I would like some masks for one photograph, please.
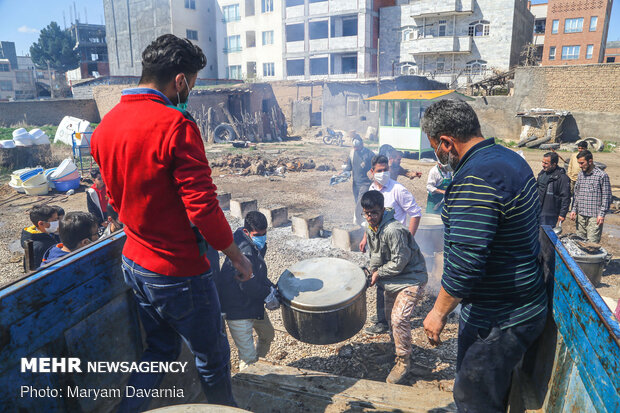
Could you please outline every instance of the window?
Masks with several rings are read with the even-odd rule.
[[[369,101],[369,112],[373,112],[371,113],[377,112],[377,101]]]
[[[549,50],[549,60],[555,60],[556,52],[556,48],[555,46],[551,46]]]
[[[559,20],[553,20],[552,23],[552,34],[557,34],[559,29]]]
[[[255,32],[253,31],[247,31],[246,34],[246,46],[247,48],[251,48],[256,46]]]
[[[287,75],[290,76],[303,76],[304,74],[305,67],[305,63],[304,59],[291,59],[286,61]]]
[[[420,125],[420,121],[421,113],[423,113],[422,110],[421,106],[417,103],[413,102],[407,102],[409,103],[408,108],[409,106],[409,126],[412,127],[419,127]]]
[[[437,58],[436,67],[436,72],[439,73],[443,73],[445,70],[445,57],[439,57]]]
[[[313,21],[309,22],[308,26],[309,36],[310,40],[320,39],[324,39],[328,38],[328,20],[321,21]]]
[[[582,32],[583,30],[583,18],[572,18],[570,19],[566,19],[565,22],[564,29],[564,33],[571,33]]]
[[[328,57],[321,57],[319,58],[310,58],[310,75],[327,75],[329,66]]]
[[[95,53],[92,53],[91,56],[91,61],[98,61],[99,59],[99,55]]]
[[[296,24],[292,24],[286,25],[286,42],[304,41],[304,23],[298,23]]]
[[[226,77],[229,79],[240,79],[242,78],[241,67],[240,65],[234,65],[232,66],[228,66],[226,69]]]
[[[185,0],[185,8],[195,10],[196,8],[196,4],[195,0]]]
[[[380,122],[380,126],[387,126],[391,127],[392,125],[392,119],[393,107],[392,102],[381,102]]]
[[[469,36],[475,37],[484,36],[488,36],[489,34],[490,29],[490,25],[488,21],[481,20],[481,21],[474,22],[469,25],[469,30],[468,32]]]
[[[198,39],[198,32],[195,30],[186,29],[186,37],[187,39],[197,41]]]
[[[592,59],[593,55],[593,51],[594,45],[587,45],[586,54],[586,59]]]
[[[414,30],[409,28],[402,31],[402,41],[407,41],[414,40]]]
[[[342,74],[356,74],[357,72],[357,55],[354,55],[350,56],[342,56],[341,60],[342,62]]]
[[[222,8],[223,14],[223,18],[224,22],[226,22],[239,21],[240,19],[239,4],[235,4],[233,5],[225,6]]]
[[[272,62],[268,63],[263,63],[263,76],[266,77],[271,77],[275,76],[275,64]]]
[[[245,16],[247,17],[256,15],[255,14],[255,0],[245,0]]]
[[[403,127],[407,126],[407,112],[408,102],[404,101],[395,101],[394,104],[394,126]]]
[[[274,31],[265,31],[263,32],[262,33],[262,44],[265,45],[269,45],[274,44]]]
[[[17,83],[26,84],[30,84],[31,82],[31,73],[29,72],[15,72],[16,80]]]
[[[354,18],[343,18],[342,23],[342,29],[343,33],[342,36],[357,36],[358,32],[358,21],[357,17],[352,17]]]
[[[467,73],[471,75],[478,75],[483,74],[486,70],[486,66],[487,62],[483,60],[473,60],[475,61],[471,61],[466,64],[466,73]]]
[[[10,70],[10,65],[8,64],[0,64],[0,72],[9,72]]]
[[[613,56],[608,56],[606,59],[606,63],[615,63],[615,57]]]
[[[346,99],[346,115],[349,116],[354,116],[358,115],[359,111],[359,103],[360,101],[358,96],[347,96]]]
[[[580,46],[576,45],[578,46],[563,46],[562,49],[562,54],[561,59],[564,60],[576,60],[579,58],[580,50]]]
[[[236,52],[241,51],[240,35],[235,35],[231,36],[226,37],[226,45],[225,52],[229,53],[232,52]]]
[[[13,91],[13,85],[12,81],[11,81],[4,80],[0,81],[0,91]]]
[[[534,30],[534,34],[543,34],[545,33],[546,23],[546,19],[539,19],[535,20]]]
[[[286,7],[292,7],[297,6],[304,5],[304,0],[286,0]]]
[[[262,13],[272,12],[274,11],[273,0],[261,0],[261,9]]]
[[[447,22],[446,20],[439,20],[439,23],[438,36],[446,36]]]
[[[592,16],[590,20],[590,22],[589,31],[592,32],[596,31],[597,26],[598,18],[597,16]]]

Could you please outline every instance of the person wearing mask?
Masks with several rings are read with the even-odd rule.
[[[400,175],[404,176],[410,179],[421,178],[423,172],[416,172],[410,171],[406,169],[401,166],[401,162],[403,157],[403,153],[397,150],[388,144],[385,144],[380,147],[379,154],[384,156],[388,158],[389,162],[390,172],[390,176],[393,180],[397,180]]]
[[[66,214],[63,219],[59,221],[59,234],[61,243],[54,246],[47,250],[43,257],[42,264],[45,265],[49,263],[65,256],[72,252],[98,240],[99,236],[97,230],[98,226],[94,217],[89,213],[79,211],[77,212],[70,212]]]
[[[384,207],[392,209],[395,219],[408,228],[412,236],[415,236],[421,217],[421,209],[417,204],[412,194],[402,185],[391,178],[389,173],[390,169],[387,157],[379,155],[372,158],[372,168],[373,182],[368,189],[378,191],[383,195],[384,201]],[[384,313],[384,303],[382,287],[379,285],[377,291],[376,309],[377,313],[376,319],[371,318],[372,325],[364,330],[370,334],[381,334],[389,331],[388,323]],[[359,245],[360,251],[364,252],[367,244],[367,236],[365,233],[363,238]]]
[[[141,357],[143,362],[170,362],[178,358],[183,340],[194,355],[200,382],[208,403],[235,406],[231,385],[229,344],[223,328],[219,301],[206,251],[208,245],[223,252],[237,269],[239,281],[250,280],[252,265],[233,241],[233,234],[220,206],[198,126],[186,109],[189,94],[197,79],[197,74],[206,64],[206,58],[201,49],[190,41],[165,33],[146,47],[142,55],[142,74],[137,88],[124,89],[119,103],[104,117],[92,135],[91,144],[92,155],[99,166],[111,203],[125,226],[126,239],[122,254],[122,270],[138,304],[140,320],[146,335],[147,348]],[[119,412],[133,412],[145,410],[151,398],[147,390],[159,387],[164,373],[133,372],[127,384],[143,391],[144,397],[124,397],[119,407]]]
[[[456,373],[453,394],[457,410],[461,412],[506,412],[513,370],[543,331],[547,317],[548,300],[538,257],[540,251],[539,232],[540,205],[535,178],[527,162],[518,154],[482,136],[480,124],[473,108],[462,101],[440,100],[427,108],[422,119],[422,127],[441,164],[449,164],[454,171],[453,182],[447,187],[442,214],[444,225],[444,263],[440,291],[432,309],[422,323],[431,345],[438,345],[449,314],[461,303],[457,350]]]
[[[588,150],[588,142],[584,140],[577,143],[577,152],[571,155],[568,166],[567,171],[567,175],[570,180],[570,186],[571,196],[573,196],[574,192],[575,185],[579,176],[581,169],[577,157],[580,152]]]
[[[572,220],[576,221],[576,234],[589,242],[599,243],[601,238],[605,217],[610,207],[612,199],[612,195],[609,177],[607,173],[594,165],[593,156],[590,151],[586,150],[579,153],[577,157],[581,169],[575,187],[572,211],[570,216]]]
[[[87,189],[87,207],[89,212],[96,218],[98,226],[107,226],[107,213],[108,197],[106,191],[106,187],[101,174],[100,170],[94,170],[90,173],[93,180],[93,185]]]
[[[58,230],[58,212],[54,207],[45,205],[34,205],[29,212],[29,217],[32,225],[23,229],[21,235],[21,242],[22,248],[27,249],[27,241],[33,241],[34,267],[30,270],[35,270],[41,265],[43,257],[46,251],[54,245],[59,242],[59,237],[55,234]],[[24,256],[23,265],[25,272],[27,268],[26,261],[26,256]]]
[[[564,169],[558,166],[559,156],[553,152],[549,152],[543,155],[542,166],[542,170],[537,177],[538,193],[541,204],[540,225],[547,225],[554,227],[561,225],[565,219],[569,209],[570,201],[570,180],[566,174]]]
[[[438,161],[435,166],[429,171],[426,188],[428,193],[426,212],[429,214],[440,214],[443,205],[445,192],[452,181],[452,172],[449,165],[443,165]]]
[[[359,138],[353,138],[353,148],[350,153],[344,170],[352,172],[352,187],[355,203],[355,209],[353,223],[360,225],[362,224],[361,215],[362,211],[360,201],[361,197],[368,189],[371,183],[369,176],[369,172],[371,168],[371,164],[374,153],[369,149],[364,146],[363,141]]]
[[[245,218],[243,227],[236,230],[234,234],[234,239],[242,252],[252,263],[253,275],[252,279],[246,282],[239,282],[234,277],[237,272],[229,259],[224,260],[220,273],[215,280],[223,312],[232,338],[238,350],[239,358],[239,369],[241,370],[254,363],[261,357],[265,357],[275,336],[274,329],[265,310],[265,300],[276,288],[267,276],[267,268],[264,258],[266,252],[267,222],[265,215],[257,211],[250,211]],[[253,330],[257,335],[257,344],[254,343]]]
[[[396,383],[401,382],[409,371],[412,351],[411,328],[411,315],[421,297],[428,278],[424,258],[413,236],[399,221],[394,218],[394,210],[384,207],[384,198],[380,191],[370,190],[362,196],[362,201],[363,212],[368,224],[366,232],[370,254],[370,262],[369,267],[371,274],[370,285],[380,285],[384,291],[385,301],[385,317],[389,320],[392,328],[396,357],[395,364],[386,379],[387,383]]]

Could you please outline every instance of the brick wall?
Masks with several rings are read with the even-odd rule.
[[[595,65],[577,65],[567,66],[518,68],[515,75],[515,96],[519,102],[518,109],[523,110],[539,107],[576,111],[620,113],[620,100],[617,95],[620,88],[620,65],[610,64],[597,64]]]
[[[10,126],[22,122],[32,125],[58,125],[64,116],[71,116],[87,120],[91,122],[100,122],[100,115],[94,100],[58,99],[60,100],[27,101],[5,102],[0,102],[0,125]]]

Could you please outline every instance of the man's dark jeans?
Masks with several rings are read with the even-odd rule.
[[[235,405],[231,389],[229,344],[222,325],[220,305],[215,285],[211,277],[211,272],[202,275],[189,277],[174,277],[157,274],[145,269],[123,255],[122,265],[125,281],[133,290],[135,298],[139,306],[139,315],[146,334],[146,348],[141,361],[149,362],[154,361],[168,362],[175,361],[179,357],[182,338],[194,355],[203,390],[209,403],[229,405]],[[164,373],[133,373],[127,384],[138,389],[158,388],[163,378]],[[124,398],[119,407],[119,412],[138,412],[148,408],[149,398]]]
[[[548,225],[552,227],[552,228],[555,227],[558,221],[558,216],[540,216],[540,225]]]
[[[540,335],[544,328],[546,320],[546,310],[534,318],[516,326],[504,329],[495,326],[489,329],[481,329],[466,323],[461,320],[459,325],[456,376],[453,393],[458,412],[485,413],[505,412],[507,408],[508,395],[511,383],[512,372],[527,350]]]
[[[385,290],[377,284],[376,300],[376,304],[377,324],[387,324],[387,321],[385,313],[385,299],[384,294]]]

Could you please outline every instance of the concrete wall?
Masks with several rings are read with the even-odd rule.
[[[100,122],[100,116],[95,101],[91,99],[87,100],[63,99],[57,100],[31,101],[0,102],[0,124],[10,126],[22,122],[32,125],[58,125],[64,116],[71,116],[87,120],[91,122]]]

